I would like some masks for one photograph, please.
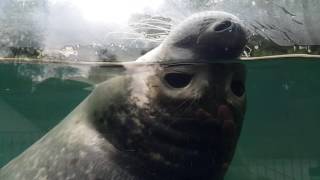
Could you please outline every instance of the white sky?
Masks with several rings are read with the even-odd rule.
[[[95,22],[120,22],[127,21],[132,13],[142,12],[145,10],[155,10],[162,4],[164,0],[48,0],[53,4],[61,2],[64,3],[69,3],[76,8],[81,12],[83,17],[87,20]]]

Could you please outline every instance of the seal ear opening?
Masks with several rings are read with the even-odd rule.
[[[164,76],[164,79],[168,85],[174,88],[183,88],[189,85],[191,81],[193,76],[192,74],[178,73],[169,73]]]
[[[244,82],[238,79],[233,79],[231,82],[230,89],[231,87],[231,91],[234,92],[232,93],[238,97],[242,97],[244,95],[245,91],[245,87]]]

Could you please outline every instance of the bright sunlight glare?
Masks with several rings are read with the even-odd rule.
[[[126,21],[130,18],[130,14],[142,12],[145,10],[154,10],[158,8],[162,4],[163,0],[51,0],[52,3],[63,2],[70,3],[77,8],[81,12],[83,17],[87,20],[95,22],[121,22]]]

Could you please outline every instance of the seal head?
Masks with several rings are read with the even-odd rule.
[[[131,82],[128,102],[112,105],[112,111],[108,110],[103,113],[96,112],[96,125],[115,146],[123,151],[136,162],[141,162],[141,166],[136,163],[136,168],[131,167],[133,172],[151,179],[212,179],[222,179],[232,159],[237,140],[239,136],[245,111],[245,68],[240,62],[230,63],[232,59],[234,60],[239,57],[247,41],[246,31],[239,19],[230,14],[222,12],[204,12],[189,17],[172,31],[161,45],[139,58],[137,62],[152,63],[138,68],[127,67],[129,71],[135,72]],[[145,173],[146,169],[150,174]]]

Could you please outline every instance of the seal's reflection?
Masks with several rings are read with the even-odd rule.
[[[103,116],[96,116],[96,125],[105,136],[116,148],[125,153],[130,160],[121,156],[116,162],[123,162],[128,169],[139,177],[149,177],[145,179],[222,179],[232,159],[240,132],[245,111],[246,98],[245,89],[245,66],[240,63],[215,63],[207,64],[203,63],[189,64],[162,64],[147,65],[133,68],[127,67],[130,74],[129,98],[124,102],[111,105]],[[102,114],[98,112],[94,114]]]

